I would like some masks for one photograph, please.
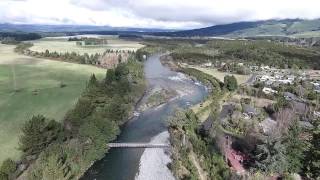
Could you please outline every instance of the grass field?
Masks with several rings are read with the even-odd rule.
[[[84,89],[87,81],[93,72],[101,79],[105,74],[106,70],[91,66],[39,59],[16,54],[13,52],[14,46],[4,45],[0,45],[0,138],[1,149],[0,152],[0,163],[6,158],[10,157],[14,159],[18,158],[20,153],[17,149],[20,129],[24,122],[30,118],[33,114],[42,114],[50,118],[60,121],[64,115],[74,104]],[[67,85],[63,89],[60,86],[61,82]],[[20,90],[15,93],[14,89]]]
[[[77,46],[75,41],[68,41],[68,37],[63,37],[45,38],[38,40],[34,41],[30,41],[35,45],[29,49],[33,50],[31,51],[43,52],[48,49],[51,53],[55,51],[60,53],[71,52],[75,52],[81,54],[87,53],[89,54],[102,53],[108,49],[119,50],[136,50],[142,47],[144,45],[139,44],[138,42],[132,41],[122,40],[114,36],[102,36],[107,39],[108,43],[107,45],[101,46],[89,46],[87,47]]]
[[[250,75],[244,75],[232,74],[224,72],[218,71],[217,69],[209,68],[204,68],[196,66],[193,66],[191,67],[199,70],[207,74],[211,75],[215,77],[221,81],[223,82],[224,81],[224,77],[227,75],[234,75],[238,82],[238,84],[242,84],[246,82],[250,77]]]

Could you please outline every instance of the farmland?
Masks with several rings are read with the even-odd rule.
[[[51,52],[55,51],[59,53],[74,52],[80,54],[88,53],[89,54],[102,53],[108,49],[117,50],[130,50],[130,51],[134,50],[134,51],[142,47],[144,45],[139,44],[138,42],[132,41],[122,40],[118,38],[115,36],[101,36],[106,39],[107,39],[108,43],[108,44],[101,46],[77,46],[75,41],[68,41],[68,37],[60,37],[44,38],[39,40],[31,41],[29,42],[33,43],[33,47],[30,48],[30,50],[38,52],[43,52],[47,50]]]
[[[16,159],[19,157],[18,142],[21,125],[33,115],[38,114],[42,114],[52,119],[60,121],[68,109],[71,109],[85,87],[90,75],[94,72],[101,79],[105,74],[106,70],[92,66],[40,59],[30,57],[16,54],[13,50],[15,46],[5,45],[0,45],[0,121],[0,142],[1,146],[0,157],[0,162],[9,157]]]
[[[222,82],[224,81],[224,77],[227,75],[231,75],[235,76],[235,77],[239,83],[239,84],[243,84],[244,83],[248,80],[250,76],[248,75],[231,74],[230,73],[218,71],[217,69],[210,68],[194,67],[194,68],[199,70],[205,73],[213,76],[220,80]]]

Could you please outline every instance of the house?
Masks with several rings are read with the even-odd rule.
[[[284,98],[289,101],[293,101],[297,99],[296,95],[293,94],[289,92],[284,92]]]
[[[264,75],[260,77],[260,81],[263,82],[267,81],[267,80],[271,79],[271,77],[267,75]]]
[[[287,79],[282,79],[280,80],[277,81],[283,84],[293,84],[293,80]]]
[[[314,116],[316,117],[320,117],[320,112],[318,111],[314,111]]]
[[[262,91],[266,94],[272,94],[277,93],[279,92],[270,88],[264,87]]]
[[[206,63],[205,63],[201,66],[204,67],[211,67],[212,65],[212,63],[210,62]]]
[[[319,86],[315,86],[314,92],[315,91],[316,93],[320,93],[320,84]]]

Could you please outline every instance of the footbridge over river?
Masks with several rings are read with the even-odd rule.
[[[171,145],[165,144],[159,144],[143,143],[110,143],[109,142],[108,147],[113,148],[169,148],[170,146]]]

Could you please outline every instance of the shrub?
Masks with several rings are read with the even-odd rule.
[[[1,176],[5,178],[6,177],[8,178],[9,177],[16,171],[16,167],[17,167],[15,162],[11,159],[6,159],[2,164],[0,170],[0,180],[1,180]]]

